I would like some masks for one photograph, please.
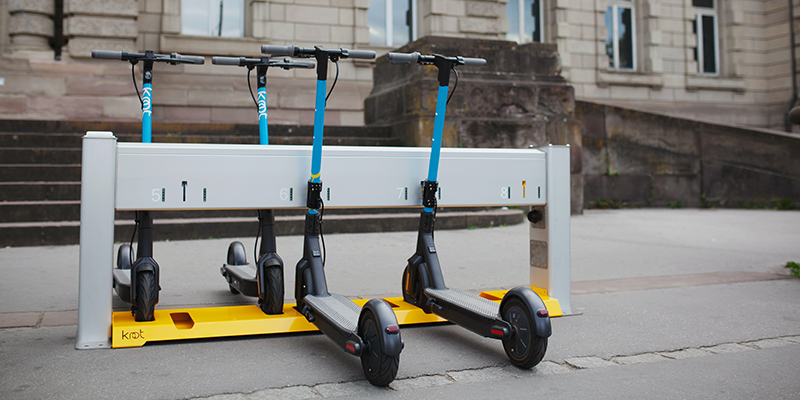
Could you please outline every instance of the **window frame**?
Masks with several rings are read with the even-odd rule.
[[[619,72],[636,72],[638,65],[638,57],[636,33],[637,22],[636,20],[635,3],[631,0],[617,0],[608,2],[606,10],[611,8],[612,12],[612,25],[611,29],[612,43],[612,49],[613,55],[612,60],[613,66],[608,67],[609,70]],[[630,10],[631,14],[631,28],[632,34],[631,38],[632,68],[621,68],[619,65],[619,14],[618,10],[621,8],[626,8]]]
[[[514,41],[521,44],[526,43],[545,43],[544,18],[545,13],[544,4],[545,0],[532,0],[539,2],[539,17],[537,23],[537,32],[539,32],[539,41],[536,41],[532,36],[530,40],[526,40],[522,33],[525,26],[525,0],[517,0],[517,9],[515,15],[517,17],[518,31],[516,34],[519,39]],[[511,34],[510,31],[506,33],[506,40],[513,41],[507,36]]]
[[[396,1],[404,1],[402,0],[383,0],[384,4],[385,12],[384,16],[385,20],[385,25],[386,39],[384,43],[372,43],[370,40],[370,46],[389,47],[395,48],[406,44],[399,45],[394,44],[393,37],[393,3]],[[409,10],[411,15],[410,28],[409,43],[417,40],[417,21],[418,7],[417,0],[404,0],[409,2]],[[369,18],[367,21],[367,26],[369,29]]]
[[[206,35],[194,35],[186,33],[183,33],[183,29],[184,23],[183,24],[184,13],[183,0],[178,0],[180,4],[180,16],[179,14],[181,28],[178,34],[184,36],[192,36],[222,39],[238,39],[250,37],[252,35],[251,28],[252,25],[250,9],[250,2],[247,0],[240,0],[242,8],[241,17],[241,36],[222,36],[221,34],[213,35],[214,26],[211,23],[211,1],[209,0],[209,14],[208,16],[210,33]]]
[[[719,23],[719,19],[716,7],[717,2],[713,1],[714,7],[710,8],[694,6],[695,10],[695,18],[694,22],[696,39],[696,50],[697,74],[703,76],[712,76],[710,77],[720,76],[721,69],[720,50]],[[714,55],[716,63],[716,71],[712,73],[704,71],[705,62],[704,55],[704,51],[702,19],[705,16],[710,16],[713,20],[714,44]]]

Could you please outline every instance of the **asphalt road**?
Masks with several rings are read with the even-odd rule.
[[[78,246],[0,248],[0,399],[83,399],[87,398],[176,399],[212,396],[216,399],[393,398],[426,398],[451,399],[545,395],[549,398],[800,398],[800,306],[800,280],[787,275],[786,261],[800,261],[800,212],[737,210],[594,210],[572,218],[572,306],[582,314],[553,319],[553,333],[543,362],[530,372],[510,366],[499,342],[479,337],[453,325],[403,327],[404,348],[397,379],[387,388],[374,388],[364,380],[359,360],[344,353],[321,334],[278,335],[149,344],[141,348],[75,351],[78,256]],[[527,225],[436,233],[436,241],[448,286],[474,291],[512,287],[527,283]],[[401,272],[414,247],[415,233],[395,233],[327,235],[329,289],[353,297],[398,296]],[[161,307],[245,303],[254,301],[230,294],[218,271],[230,239],[156,243],[155,253],[163,272]],[[292,288],[291,270],[301,251],[301,237],[279,237],[277,246],[288,267],[286,288]],[[243,238],[248,251],[252,253],[252,238]]]

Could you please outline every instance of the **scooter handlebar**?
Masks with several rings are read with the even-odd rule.
[[[122,60],[122,52],[120,51],[93,50],[92,50],[91,54],[92,58],[103,59]]]
[[[397,53],[389,52],[387,55],[387,59],[390,61],[404,63],[415,63],[419,61],[420,53],[416,52],[412,53]]]
[[[373,59],[376,57],[376,53],[374,51],[362,50],[347,50],[347,57],[349,58],[366,59]]]
[[[481,66],[485,65],[488,62],[484,59],[480,58],[461,58],[462,61],[463,59],[464,65]]]
[[[212,57],[212,64],[219,65],[228,65],[241,66],[241,58],[237,57],[228,57],[214,56],[216,57]]]
[[[295,53],[295,46],[293,45],[284,46],[268,45],[261,45],[261,52],[264,54],[269,54],[275,56],[295,56],[294,51]]]
[[[199,64],[201,65],[205,63],[205,58],[201,56],[190,56],[182,55],[178,54],[176,58],[182,62],[195,64]]]

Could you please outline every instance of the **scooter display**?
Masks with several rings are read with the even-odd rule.
[[[361,358],[362,368],[367,378],[373,385],[382,386],[389,384],[396,376],[399,364],[399,356],[403,348],[397,320],[391,306],[382,299],[370,299],[362,308],[344,296],[328,292],[324,268],[327,255],[324,246],[324,237],[320,246],[324,205],[321,195],[322,190],[321,171],[323,132],[326,101],[338,79],[338,60],[348,58],[375,59],[375,52],[343,49],[326,49],[320,46],[312,48],[302,48],[294,45],[286,46],[264,45],[261,53],[282,56],[315,58],[317,77],[311,170],[307,193],[307,212],[305,220],[303,257],[296,266],[295,298],[297,302],[296,309],[347,353]],[[336,76],[330,92],[326,95],[329,60],[336,65]]]
[[[546,351],[548,337],[552,335],[548,310],[540,297],[528,287],[522,286],[514,288],[507,292],[500,304],[459,289],[448,288],[445,284],[434,241],[434,225],[436,216],[439,160],[449,88],[450,71],[455,73],[454,91],[458,83],[457,66],[480,66],[486,64],[486,60],[478,58],[448,57],[441,55],[424,55],[416,53],[389,53],[386,58],[395,63],[434,65],[438,70],[438,91],[427,180],[422,182],[423,195],[416,251],[409,259],[402,278],[402,293],[405,301],[420,308],[427,313],[433,313],[482,336],[501,340],[505,351],[512,363],[522,368],[531,368],[541,361]]]
[[[130,243],[121,245],[118,251],[116,267],[113,271],[114,280],[113,285],[121,300],[131,303],[131,310],[137,322],[154,320],[154,310],[159,298],[160,267],[153,257],[153,220],[151,211],[136,211],[134,231]],[[132,53],[116,51],[92,50],[92,58],[118,60],[130,62],[132,79],[141,104],[142,116],[142,143],[152,143],[152,70],[154,62],[163,62],[171,65],[184,64],[204,64],[204,56],[186,56],[175,53],[168,55],[155,54],[151,49],[143,53]],[[134,67],[140,60],[143,64],[143,84],[141,95],[136,83]],[[138,244],[134,262],[132,245],[138,231]]]
[[[254,264],[247,264],[245,246],[237,240],[229,245],[226,264],[221,267],[220,272],[227,282],[232,293],[258,298],[259,308],[266,314],[282,314],[284,305],[284,262],[277,253],[274,212],[270,209],[258,210],[259,228],[254,246],[254,258],[258,261]],[[269,145],[266,91],[268,67],[278,67],[288,70],[294,68],[314,68],[314,61],[294,61],[288,58],[281,60],[270,60],[267,55],[259,59],[253,59],[242,57],[212,57],[212,63],[218,65],[233,65],[247,68],[247,83],[258,113],[260,145]],[[257,98],[253,96],[250,80],[250,72],[256,68],[257,84]],[[259,235],[261,239],[260,251],[255,253],[258,246]]]

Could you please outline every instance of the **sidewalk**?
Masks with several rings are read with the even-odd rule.
[[[418,392],[442,398],[457,398],[514,381],[503,393],[531,395],[530,388],[564,381],[560,395],[578,394],[598,366],[618,366],[602,371],[609,383],[628,382],[631,369],[645,375],[656,369],[679,370],[696,368],[700,377],[709,366],[726,367],[732,358],[772,366],[775,393],[800,393],[794,374],[800,367],[800,357],[782,357],[778,363],[763,362],[782,354],[800,354],[800,280],[789,276],[786,261],[800,262],[800,212],[735,210],[618,210],[590,212],[571,218],[573,305],[582,315],[555,319],[545,361],[532,373],[509,366],[500,342],[481,338],[453,325],[403,328],[405,344],[397,379],[390,389],[374,389],[363,381],[359,360],[341,352],[321,334],[284,335],[165,343],[130,349],[74,351],[77,298],[78,246],[0,248],[0,377],[0,398],[188,398],[225,394],[222,398],[316,398],[348,395],[398,397]],[[472,291],[513,287],[528,282],[528,241],[527,224],[508,227],[436,232],[436,241],[447,285]],[[402,269],[414,248],[415,232],[325,235],[329,261],[326,267],[330,291],[354,297],[398,296]],[[154,251],[162,269],[162,293],[159,307],[245,303],[253,300],[230,294],[219,271],[230,239],[156,243]],[[294,262],[299,258],[302,240],[298,237],[278,237],[278,250],[286,262],[286,297],[292,296]],[[695,392],[674,392],[681,397],[698,397],[714,393],[714,387],[692,386]],[[251,259],[253,238],[242,238]],[[703,361],[683,360],[691,355],[704,355]],[[749,370],[743,365],[726,380]],[[749,397],[746,392],[733,392],[734,397]],[[118,299],[114,307],[126,308]],[[777,353],[766,347],[782,347]]]

